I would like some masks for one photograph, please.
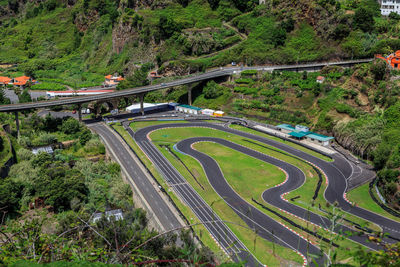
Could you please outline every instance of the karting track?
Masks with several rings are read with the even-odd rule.
[[[307,258],[306,262],[311,263],[310,254],[319,255],[316,264],[320,265],[327,259],[318,248],[260,211],[251,204],[242,199],[227,183],[217,163],[210,157],[193,149],[191,145],[196,142],[205,141],[215,142],[236,150],[240,152],[282,168],[288,175],[287,181],[282,185],[266,190],[262,196],[265,201],[287,212],[325,228],[330,228],[330,223],[328,219],[287,202],[281,198],[282,194],[293,190],[301,186],[305,179],[304,173],[294,166],[269,156],[225,140],[217,138],[209,138],[198,137],[183,140],[176,145],[179,150],[195,158],[202,164],[210,183],[216,191],[225,201],[242,219],[249,227],[256,229],[258,234],[266,239],[295,250]],[[331,203],[336,201],[342,210],[377,224],[392,237],[400,238],[400,223],[355,206],[345,200],[344,195],[347,185],[346,179],[352,174],[350,163],[339,154],[332,155],[334,162],[327,162],[285,144],[272,140],[215,124],[201,122],[196,123],[154,125],[139,130],[135,135],[135,140],[150,159],[158,168],[166,180],[175,191],[192,209],[201,221],[221,220],[152,143],[148,136],[150,132],[158,129],[176,127],[207,127],[234,134],[270,145],[308,161],[319,167],[328,178],[329,184],[323,196]],[[248,252],[246,248],[236,237],[223,222],[205,224],[206,227],[226,252],[235,260],[241,259],[247,261],[247,265],[252,266],[256,265],[257,260]],[[379,248],[374,244],[366,241],[366,236],[353,235],[349,238],[372,249]],[[341,224],[334,231],[355,231]],[[391,243],[395,241],[387,237],[385,241]]]

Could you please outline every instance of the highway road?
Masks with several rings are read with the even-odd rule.
[[[152,216],[156,216],[164,229],[169,230],[182,226],[180,222],[176,219],[177,214],[174,214],[154,186],[149,180],[143,170],[136,162],[132,155],[132,153],[127,146],[122,143],[123,141],[117,137],[111,129],[102,123],[97,123],[88,125],[91,129],[98,133],[101,137],[114,152],[122,168],[124,168],[129,175],[128,180],[130,184],[134,183],[139,190],[144,199],[151,207],[153,212]]]
[[[42,108],[60,105],[80,104],[100,100],[109,100],[115,98],[130,96],[153,91],[202,81],[231,75],[246,70],[273,71],[273,70],[282,71],[293,71],[314,70],[318,70],[325,66],[345,66],[368,62],[372,61],[374,59],[365,59],[361,60],[355,60],[335,62],[330,62],[316,63],[292,65],[270,66],[238,67],[229,67],[212,70],[204,73],[192,75],[188,77],[165,83],[140,87],[119,91],[98,95],[67,98],[54,100],[43,101],[28,103],[23,103],[7,105],[0,105],[0,112],[9,112],[26,110],[27,109]]]
[[[324,197],[331,203],[337,202],[340,208],[345,211],[381,226],[383,230],[391,236],[396,238],[400,238],[400,223],[353,205],[347,201],[344,197],[347,185],[346,179],[353,174],[352,166],[343,156],[337,153],[332,156],[334,160],[333,162],[328,162],[315,157],[283,143],[259,136],[254,135],[219,125],[207,123],[197,123],[175,124],[168,124],[151,126],[140,130],[135,134],[135,139],[146,153],[152,154],[150,158],[157,167],[165,169],[161,171],[173,186],[186,183],[182,176],[177,172],[148,139],[148,134],[152,131],[168,127],[207,127],[223,131],[261,142],[265,144],[273,146],[286,152],[306,160],[316,165],[324,172],[328,179],[329,184],[324,193]],[[304,174],[299,170],[288,164],[281,161],[272,162],[272,158],[260,153],[254,153],[241,146],[232,143],[228,146],[235,146],[239,151],[249,153],[253,156],[274,164],[279,166],[287,172],[290,178],[284,185],[265,191],[263,197],[267,202],[291,213],[301,218],[309,220],[318,225],[325,228],[329,228],[330,223],[327,219],[316,214],[310,213],[299,207],[282,200],[280,197],[283,193],[294,189],[302,184],[304,180]],[[256,216],[257,212],[250,204],[241,202],[236,193],[232,193],[230,187],[223,183],[224,179],[219,178],[213,185],[215,189],[221,196],[233,199],[233,202],[229,204],[238,214],[245,210],[252,209],[251,216]],[[283,231],[281,235],[283,244],[289,242],[293,239],[288,232],[286,232],[270,220],[263,218],[265,224],[261,223],[261,218],[252,217],[242,214],[242,219],[251,226],[255,227],[255,221],[259,223],[259,227],[270,230],[272,226],[275,232]],[[211,161],[207,160],[207,156],[202,156],[189,149],[190,143],[200,139],[183,140],[177,147],[185,153],[195,155],[197,159],[201,158],[206,161],[205,166],[206,173],[209,172]],[[350,238],[372,249],[378,248],[375,244],[367,243],[364,236],[355,236]],[[303,255],[307,255],[306,247],[311,248],[313,246],[303,239],[299,250]],[[344,226],[339,226],[335,231],[346,230],[354,231]],[[218,176],[218,171],[214,167],[212,174]],[[384,240],[392,243],[397,240],[387,238]],[[171,173],[166,175],[166,169],[171,169]],[[234,209],[240,204],[241,210]],[[209,175],[210,183],[213,180]],[[285,246],[292,246],[290,243]],[[192,195],[197,195],[193,191]],[[318,260],[323,261],[322,257]]]

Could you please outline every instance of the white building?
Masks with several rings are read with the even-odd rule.
[[[122,210],[120,209],[115,209],[117,210],[113,210],[107,211],[104,213],[108,221],[110,221],[110,218],[113,217],[116,221],[124,219]],[[92,222],[94,223],[101,219],[101,218],[103,215],[103,213],[99,212],[100,213],[94,213],[93,215]]]
[[[204,115],[212,116],[214,114],[215,110],[209,109],[203,109],[202,111],[201,109],[201,114]]]
[[[400,14],[400,0],[381,0],[381,14],[387,16],[392,12],[399,14]]]
[[[68,91],[48,91],[46,92],[46,96],[49,100],[50,99],[57,97],[65,97],[82,96],[86,96],[102,94],[114,92],[114,90],[70,90]]]
[[[176,106],[175,109],[176,111],[186,113],[198,115],[202,113],[201,112],[202,109],[200,108],[188,105],[178,105],[180,106]]]

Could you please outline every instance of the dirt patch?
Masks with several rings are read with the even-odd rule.
[[[367,105],[369,104],[369,100],[367,96],[363,94],[362,95],[361,93],[357,96],[361,104],[361,105],[365,106],[363,105]]]
[[[196,178],[199,178],[200,177],[200,173],[197,171],[198,170],[193,168],[191,171]]]

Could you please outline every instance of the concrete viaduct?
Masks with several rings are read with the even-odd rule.
[[[152,91],[169,88],[177,86],[189,84],[222,77],[230,76],[245,70],[254,70],[267,72],[278,71],[317,71],[326,66],[333,66],[350,67],[357,64],[366,63],[373,61],[373,59],[362,59],[360,60],[354,60],[334,62],[328,62],[304,64],[292,65],[266,66],[240,67],[223,67],[199,74],[195,74],[191,76],[173,81],[159,84],[140,87],[98,95],[90,96],[73,97],[69,98],[52,100],[27,103],[22,103],[0,106],[0,112],[14,112],[17,126],[17,131],[19,134],[19,128],[18,111],[64,105],[76,104],[79,106],[78,110],[79,120],[82,120],[81,111],[81,104],[94,101],[103,102],[111,102],[116,99],[136,95],[140,96],[140,105],[142,114],[144,114],[143,103],[145,94]],[[191,89],[188,90],[188,103],[191,104]]]

